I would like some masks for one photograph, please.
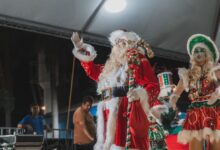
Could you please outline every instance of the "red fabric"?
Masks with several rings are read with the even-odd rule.
[[[183,127],[184,130],[201,130],[205,128],[209,128],[213,130],[219,130],[220,128],[219,115],[220,117],[220,107],[218,106],[211,106],[203,105],[197,108],[190,108],[187,112],[186,120],[185,121]],[[200,81],[201,86],[199,90],[199,88],[191,88],[189,93],[189,97],[192,102],[192,105],[200,102],[204,102],[208,100],[209,99],[211,94],[216,90],[216,86],[214,82],[210,82],[207,78],[207,76],[201,78]],[[201,93],[198,97],[197,95],[197,91],[198,92],[201,91]]]
[[[145,88],[147,91],[149,98],[149,103],[150,107],[157,106],[155,105],[160,105],[161,103],[157,98],[159,94],[160,90],[160,87],[158,81],[148,60],[145,56],[139,53],[138,56],[140,63],[141,61],[140,65],[132,64],[128,66],[133,69],[134,69],[135,76],[134,74],[136,84],[141,86]],[[92,61],[90,62],[81,62],[82,67],[83,67],[87,74],[90,78],[96,81],[98,81],[98,78],[104,66],[105,65],[99,64],[94,64],[94,62]],[[133,49],[129,50],[132,51],[132,50]]]
[[[130,123],[131,141],[131,148],[137,148],[143,150],[148,150],[148,129],[149,123],[147,117],[147,116],[143,110],[141,105],[139,101],[135,101],[131,103]]]
[[[104,133],[106,133],[107,121],[109,114],[109,109],[105,109],[103,112],[104,124]],[[104,138],[106,139],[106,134],[104,134]]]
[[[149,96],[149,103],[150,107],[152,107],[161,104],[158,100],[157,98],[159,93],[159,85],[156,77],[147,59],[144,55],[138,53],[138,59],[140,62],[140,64],[129,64],[129,68],[130,67],[135,70],[134,71],[134,81],[137,86],[142,86],[147,92]],[[146,115],[142,109],[140,102],[141,101],[135,101],[137,102],[132,102],[132,109],[130,114],[131,135],[131,148],[135,148],[143,150],[147,150],[148,148],[148,136],[147,132],[149,124]],[[118,146],[124,147],[125,146],[127,129],[127,121],[126,117],[127,113],[127,107],[128,101],[127,97],[123,97],[119,105],[116,125],[115,144]],[[81,64],[90,78],[98,82],[98,78],[103,68],[103,65],[97,65],[92,62],[81,62]],[[138,51],[136,50],[130,50],[133,51]]]
[[[219,130],[220,130],[220,114],[219,112],[217,117],[216,121],[217,119],[216,129]],[[220,112],[220,107],[216,108],[217,110],[215,111]]]
[[[141,106],[140,101],[133,101],[131,105],[130,120],[131,140],[131,146],[129,147],[143,150],[148,150],[148,127],[149,123],[148,122],[147,117]],[[126,117],[127,113],[127,106],[128,102],[126,97],[124,97],[121,102],[119,106],[118,112],[118,116],[116,126],[116,133],[115,144],[118,146],[125,147],[126,139],[127,121]]]
[[[148,60],[144,55],[140,54],[138,56],[141,63],[140,62],[140,65],[133,64],[129,66],[133,69],[134,69],[135,77],[135,82],[139,85],[145,88],[148,94],[149,98],[149,104],[151,108],[158,105],[161,105],[161,103],[157,98],[160,92],[160,87],[158,81],[154,72]]]
[[[168,149],[169,150],[188,150],[189,148],[188,144],[184,145],[177,142],[177,135],[169,135],[166,137],[166,141]]]
[[[217,111],[216,112],[216,107],[206,107],[205,106],[198,108],[190,109],[187,113],[186,119],[184,124],[183,127],[184,130],[198,130],[203,129],[207,127],[207,128],[211,128],[213,130],[218,129],[219,127],[218,123],[219,115]]]
[[[148,128],[145,127],[150,125],[149,124],[147,117],[147,116],[143,110],[141,105],[139,101],[135,101],[131,103],[130,121],[130,127],[131,133],[135,136],[142,137],[146,137],[148,134]]]
[[[103,68],[103,65],[101,64],[94,64],[94,62],[92,61],[90,62],[81,62],[81,64],[85,71],[88,76],[92,79],[96,81],[98,81],[98,78]]]
[[[127,121],[126,117],[127,113],[127,104],[128,102],[126,97],[123,97],[119,106],[117,119],[116,126],[116,134],[115,143],[117,146],[121,146],[123,147],[125,146],[126,138]]]

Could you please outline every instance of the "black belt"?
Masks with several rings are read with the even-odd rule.
[[[105,100],[117,97],[123,97],[127,95],[128,90],[128,86],[122,86],[118,87],[115,87],[106,89],[102,91],[101,96],[102,100]]]

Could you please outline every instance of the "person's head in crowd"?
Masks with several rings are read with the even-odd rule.
[[[208,73],[218,62],[219,58],[219,52],[217,47],[210,37],[207,36],[202,34],[194,34],[188,39],[187,44],[187,50],[190,57],[191,68],[189,72],[190,82],[191,85],[196,84],[197,80],[200,78],[202,73],[204,72]],[[211,80],[212,77],[211,74],[208,74],[208,80]]]
[[[81,106],[84,111],[89,111],[93,103],[94,99],[92,96],[85,96],[84,98],[83,96],[82,105]]]
[[[37,104],[32,104],[30,110],[31,108],[31,112],[33,116],[35,116],[39,115],[40,111],[40,106]]]

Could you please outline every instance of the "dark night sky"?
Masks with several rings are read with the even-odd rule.
[[[6,88],[9,92],[9,93],[15,97],[15,108],[12,114],[12,125],[16,126],[17,122],[26,114],[29,113],[29,108],[30,104],[35,102],[42,103],[42,96],[41,89],[36,85],[37,75],[36,69],[37,63],[37,59],[36,55],[39,49],[44,49],[46,52],[48,65],[53,63],[58,62],[60,70],[59,71],[59,82],[58,91],[59,108],[62,109],[66,108],[68,105],[68,101],[70,84],[70,80],[72,64],[72,59],[73,57],[71,51],[73,47],[70,40],[57,38],[49,36],[43,35],[17,30],[0,27],[0,60],[3,67],[4,77],[0,79],[0,80],[4,80],[3,85],[0,86]],[[84,95],[91,95],[96,96],[96,83],[87,77],[78,60],[76,60],[75,73],[74,83],[73,104],[79,103]],[[177,61],[173,61],[156,57],[150,61],[153,66],[156,62],[160,69],[165,63],[167,68],[172,68],[171,70],[174,74],[174,84],[178,81],[176,68],[187,65]],[[110,52],[110,48],[95,46],[95,47],[99,56],[95,59],[95,63],[104,63],[108,57]],[[4,118],[3,112],[0,108],[0,117]],[[0,119],[0,126],[4,125],[3,119]],[[188,103],[183,102],[184,105]]]

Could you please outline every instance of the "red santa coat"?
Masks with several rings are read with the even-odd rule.
[[[90,78],[98,82],[98,91],[101,91],[107,88],[110,88],[118,86],[123,86],[127,83],[129,76],[127,73],[129,69],[133,70],[133,74],[134,80],[136,86],[135,90],[140,98],[140,100],[135,101],[131,102],[131,110],[129,116],[130,121],[129,128],[131,135],[130,139],[131,141],[130,149],[136,149],[145,150],[149,149],[148,138],[148,129],[149,123],[147,117],[147,113],[149,113],[150,109],[155,108],[161,105],[157,98],[160,90],[158,82],[156,77],[149,62],[145,56],[137,49],[129,49],[128,52],[128,58],[134,51],[138,54],[134,61],[125,64],[120,68],[116,70],[112,70],[105,78],[100,80],[99,77],[102,72],[104,65],[96,64],[92,61],[81,61],[82,66]],[[94,149],[98,150],[119,149],[124,149],[126,141],[127,125],[127,110],[128,100],[127,95],[123,97],[119,97],[113,98],[108,101],[103,101],[98,104],[98,110],[97,114],[98,118],[97,123],[97,142]]]

